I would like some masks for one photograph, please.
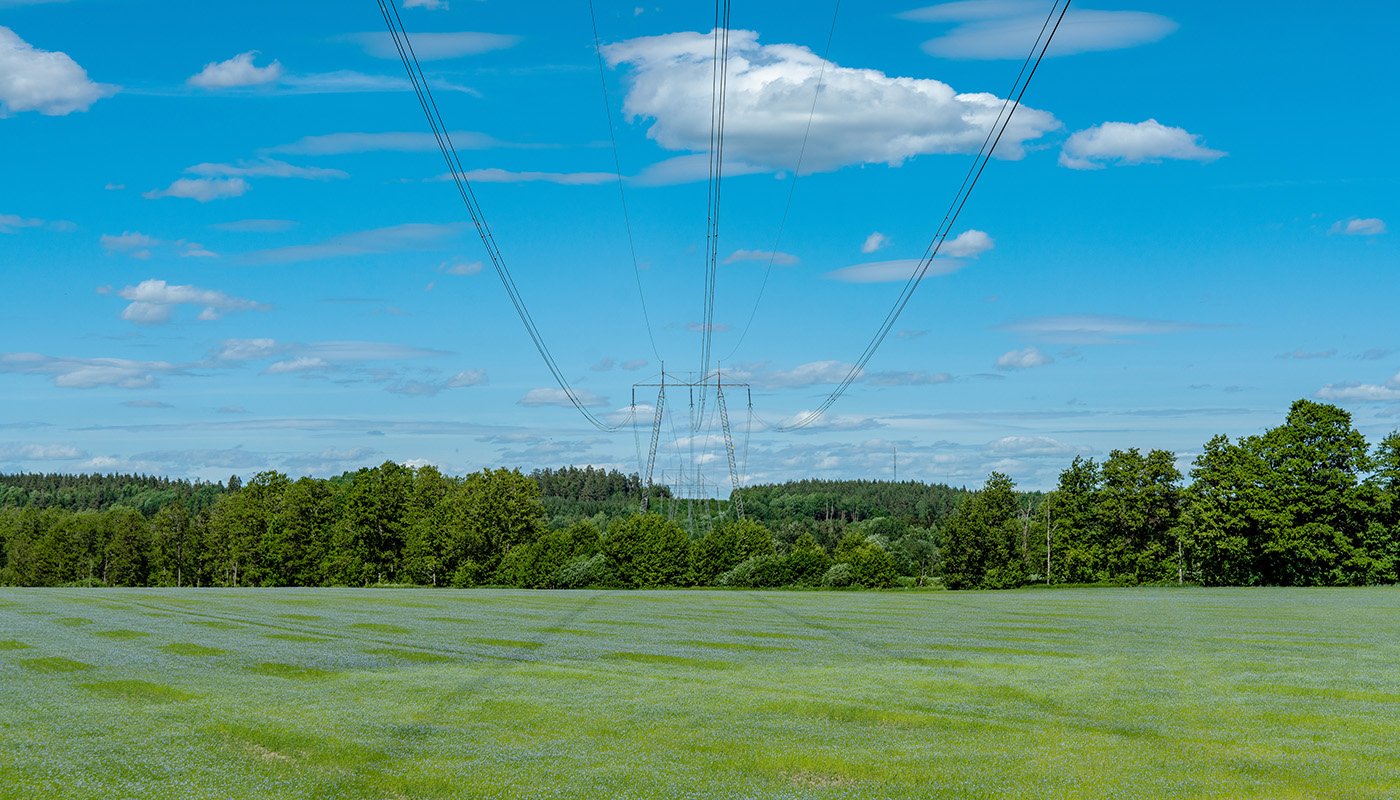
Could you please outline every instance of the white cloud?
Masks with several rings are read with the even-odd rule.
[[[280,62],[275,60],[263,67],[256,66],[253,61],[258,51],[248,51],[221,62],[210,62],[198,73],[187,80],[188,85],[206,89],[215,89],[253,86],[275,83],[282,77],[284,70]]]
[[[257,263],[289,263],[370,254],[435,248],[459,234],[463,227],[460,223],[441,224],[419,223],[409,223],[389,227],[340,235],[316,244],[299,245],[263,250],[250,254],[249,259]]]
[[[202,203],[224,198],[237,197],[246,193],[251,187],[243,178],[209,179],[181,178],[172,182],[166,189],[145,191],[142,196],[148,199],[156,199],[170,197],[192,199]]]
[[[236,164],[212,163],[200,163],[187,168],[184,172],[204,177],[270,177],[318,180],[343,179],[349,177],[343,170],[314,167],[307,167],[294,165],[278,160],[265,158],[258,161],[241,161]]]
[[[1128,340],[1123,337],[1175,333],[1202,329],[1203,325],[1162,320],[1142,319],[1111,315],[1057,315],[1030,318],[1001,326],[1001,329],[1036,337],[1044,341],[1059,344],[1117,344]]]
[[[412,8],[421,8],[427,10],[448,10],[449,4],[444,0],[403,0],[403,6],[405,9]]]
[[[956,26],[948,33],[923,43],[924,52],[943,58],[983,59],[1025,58],[1041,29],[1047,13],[1044,3],[1033,0],[961,0],[904,12],[899,17],[915,21],[952,23]],[[1103,11],[1071,7],[1059,28],[1047,55],[1052,56],[1128,48],[1155,42],[1173,33],[1180,26],[1169,18],[1151,13],[1132,11]]]
[[[951,381],[953,376],[945,372],[932,373],[924,371],[882,371],[865,373],[862,377],[866,383],[877,386],[905,386],[936,385]]]
[[[295,227],[297,223],[289,220],[273,219],[245,219],[222,223],[211,224],[212,228],[223,231],[236,232],[254,232],[259,233],[282,232]]]
[[[1384,221],[1378,218],[1352,218],[1336,222],[1330,229],[1329,233],[1353,236],[1373,236],[1386,233],[1387,229]]]
[[[592,172],[564,173],[529,171],[512,171],[496,168],[473,169],[460,174],[466,181],[481,183],[513,183],[540,182],[564,185],[595,185],[618,180],[615,173]],[[452,173],[445,173],[433,179],[440,181],[452,180]]]
[[[622,362],[620,365],[620,369],[627,371],[635,371],[648,365],[648,361],[644,359],[635,359]]]
[[[1284,359],[1306,360],[1319,359],[1326,359],[1334,357],[1338,352],[1335,348],[1319,351],[1307,351],[1301,348],[1294,349],[1294,351],[1280,354],[1277,358]]]
[[[529,391],[517,402],[522,406],[550,406],[569,407],[573,405],[565,391],[559,388],[537,388]],[[580,403],[587,407],[595,407],[607,405],[607,398],[585,391],[575,389],[574,394]]]
[[[779,388],[801,388],[817,385],[834,384],[843,381],[852,368],[851,364],[835,360],[824,360],[798,365],[790,370],[766,371],[753,375],[753,381],[765,386]]]
[[[0,214],[0,234],[12,234],[17,233],[19,229],[23,228],[36,227],[43,225],[43,220],[34,218],[24,218],[17,215],[9,214]]]
[[[917,259],[896,260],[854,265],[827,272],[825,278],[850,283],[878,283],[907,281],[919,267],[921,261]],[[925,276],[938,276],[952,274],[967,266],[967,262],[959,260],[940,257],[934,260]]]
[[[771,257],[771,263],[778,266],[790,266],[799,263],[799,258],[795,255],[779,251],[740,249],[732,253],[723,260],[723,264],[730,264],[742,261],[750,261],[769,262]]]
[[[521,40],[520,36],[477,32],[446,32],[442,33],[416,33],[413,37],[413,46],[416,57],[423,61],[449,59],[507,49],[514,46]],[[399,54],[391,37],[385,32],[347,34],[344,39],[359,44],[367,54],[379,58],[398,60]]]
[[[709,175],[709,162],[707,154],[693,154],[669,158],[648,166],[628,181],[639,186],[665,186],[706,180]],[[736,161],[726,161],[723,167],[723,176],[730,177],[767,172],[768,168]]]
[[[1210,162],[1225,156],[1225,152],[1204,147],[1200,143],[1200,137],[1181,128],[1164,126],[1152,118],[1139,123],[1109,122],[1073,133],[1063,146],[1059,159],[1060,165],[1080,170],[1101,169],[1110,164],[1129,165],[1158,162],[1165,159]]]
[[[438,271],[445,274],[457,276],[463,276],[474,275],[480,273],[483,267],[483,262],[479,261],[469,262],[464,261],[448,262],[444,261],[439,265]]]
[[[223,342],[220,349],[214,356],[219,361],[241,362],[251,360],[259,360],[273,357],[284,349],[276,340],[269,338],[258,338],[256,339],[230,339]]]
[[[976,258],[982,253],[992,249],[995,245],[994,240],[985,232],[973,229],[969,229],[951,240],[945,241],[940,250],[940,255],[944,254],[956,258]]]
[[[128,389],[144,389],[156,386],[160,375],[182,372],[182,368],[168,362],[147,362],[110,358],[85,358],[49,356],[36,353],[0,353],[0,373],[43,375],[49,376],[56,387],[82,389],[102,387],[112,387]]]
[[[374,75],[348,70],[339,70],[325,73],[299,74],[288,74],[283,77],[278,92],[284,94],[323,94],[412,91],[411,83],[403,76]],[[480,95],[473,89],[437,79],[429,79],[429,85],[436,90]]]
[[[996,440],[986,445],[985,452],[995,455],[1008,456],[1066,456],[1075,453],[1074,448],[1051,437],[1010,435]]]
[[[40,50],[27,43],[8,27],[0,26],[0,117],[27,111],[36,111],[43,115],[58,116],[88,110],[93,103],[116,92],[119,87],[92,82],[84,69],[64,53]]]
[[[887,246],[890,242],[889,238],[880,232],[876,231],[871,233],[865,240],[861,247],[862,254],[871,254]]]
[[[104,234],[100,238],[100,244],[107,253],[123,253],[135,258],[145,259],[149,257],[151,249],[161,244],[161,240],[139,232],[126,231],[119,235]]]
[[[471,370],[458,373],[444,380],[427,381],[423,380],[411,380],[394,382],[385,389],[392,393],[410,396],[433,396],[450,389],[485,385],[488,381],[486,372],[482,370]]]
[[[436,139],[430,133],[414,132],[342,132],[304,137],[296,142],[271,148],[265,151],[298,155],[333,155],[382,151],[425,152],[436,151],[438,147]],[[468,131],[452,131],[450,136],[456,149],[485,149],[507,145],[485,134]]]
[[[292,374],[319,371],[326,371],[333,368],[330,363],[321,358],[307,356],[276,362],[270,365],[264,370],[264,374]]]
[[[1400,372],[1381,385],[1352,382],[1329,384],[1320,389],[1315,395],[1320,399],[1329,400],[1370,402],[1383,401],[1400,401]]]
[[[754,31],[732,30],[729,35],[730,50],[725,151],[734,161],[772,171],[788,171],[803,139],[805,126],[795,121],[807,119],[819,74],[824,88],[806,142],[803,172],[823,172],[854,164],[898,164],[920,154],[977,152],[1002,105],[1002,100],[987,93],[961,94],[938,80],[888,76],[876,70],[847,68],[825,61],[805,47],[794,45],[761,45]],[[706,167],[710,133],[710,103],[695,101],[710,96],[713,58],[712,36],[702,33],[686,32],[633,39],[603,48],[609,63],[632,68],[623,110],[631,120],[651,120],[648,136],[667,150],[695,152]],[[1061,125],[1050,113],[1023,107],[1012,120],[998,154],[1006,158],[1021,158],[1026,143]]]
[[[1029,347],[1022,350],[1011,350],[998,357],[995,363],[996,368],[1006,370],[1027,369],[1047,365],[1054,362],[1052,358],[1035,347]]]
[[[11,443],[0,443],[0,462],[41,461],[59,461],[80,459],[85,457],[84,453],[71,445],[57,444]]]
[[[204,289],[189,285],[172,285],[163,280],[148,279],[135,286],[128,286],[116,293],[131,303],[122,311],[122,318],[140,324],[158,324],[168,322],[179,305],[191,305],[201,307],[198,319],[206,321],[220,319],[225,313],[251,310],[266,311],[269,306],[246,299],[234,297],[219,291]]]

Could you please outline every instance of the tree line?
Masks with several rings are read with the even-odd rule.
[[[1255,437],[1210,439],[1185,479],[1169,451],[1113,450],[1103,462],[1075,457],[1048,494],[1018,492],[1009,477],[994,472],[978,492],[915,482],[801,481],[739,489],[740,503],[679,500],[620,471],[570,467],[531,474],[497,468],[459,477],[390,462],[327,479],[298,478],[272,471],[224,484],[191,483],[136,476],[0,476],[0,583],[13,585],[304,586],[393,584],[549,588],[696,586],[775,587],[787,586],[868,587],[939,584],[952,588],[1010,588],[1030,583],[1355,585],[1396,582],[1400,557],[1400,434],[1390,434],[1373,450],[1342,409],[1300,399],[1281,425]],[[644,494],[653,513],[641,513]]]

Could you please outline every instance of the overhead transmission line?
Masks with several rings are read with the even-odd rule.
[[[692,433],[698,431],[704,416],[707,391],[705,387],[710,371],[716,285],[719,264],[718,253],[724,155],[724,134],[731,5],[730,0],[716,0],[713,36],[711,116],[706,244],[706,264],[701,335],[702,339],[700,368],[701,388],[699,415],[691,420]]]
[[[1069,7],[1071,0],[1055,0],[999,112],[924,254],[888,313],[860,356],[833,390],[817,408],[807,413],[790,425],[768,426],[773,430],[781,432],[799,429],[818,419],[840,398],[859,377],[896,322],[926,274],[958,218],[1005,132]]]
[[[588,0],[588,5],[603,102],[616,172],[618,193],[623,215],[630,255],[648,337],[652,351],[658,362],[662,361],[655,339],[640,275],[640,270],[621,168],[616,135],[612,115],[610,97],[607,86],[606,73],[593,0]]]
[[[572,387],[555,360],[529,311],[497,245],[468,180],[415,52],[394,0],[376,0],[384,21],[460,197],[467,209],[490,260],[508,295],[515,310],[542,359],[571,404],[594,427],[605,432],[619,431],[627,422],[617,425],[607,425],[589,409]]]
[[[805,154],[813,123],[815,112],[823,85],[827,64],[841,5],[841,0],[836,0],[811,105],[796,163],[789,183],[787,198],[765,269],[763,278],[751,312],[733,348],[725,360],[731,360],[741,346],[755,319],[772,272],[792,206],[797,183],[805,158]]]

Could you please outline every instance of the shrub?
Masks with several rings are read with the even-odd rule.
[[[786,557],[769,554],[754,556],[742,562],[732,569],[719,576],[716,583],[721,586],[755,588],[768,588],[784,586],[791,583],[791,575]]]
[[[822,578],[822,585],[831,588],[847,588],[855,584],[854,573],[849,563],[839,563],[829,568]]]
[[[592,588],[620,588],[623,584],[607,556],[598,553],[591,556],[577,557],[565,563],[555,575],[550,588],[567,589]]]

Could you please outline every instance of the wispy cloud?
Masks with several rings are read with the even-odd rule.
[[[215,179],[199,178],[179,178],[163,189],[153,189],[145,192],[141,195],[147,199],[176,198],[191,199],[203,203],[215,200],[242,196],[251,188],[250,184],[242,178]]]
[[[929,54],[943,58],[978,59],[1024,58],[1028,47],[1035,41],[1045,19],[1045,7],[1034,0],[961,0],[908,11],[897,16],[910,21],[952,24],[953,29],[924,43],[923,48]],[[1106,11],[1072,8],[1067,13],[1047,54],[1053,56],[1120,49],[1148,44],[1166,37],[1180,27],[1172,19],[1156,14],[1134,11]]]
[[[469,182],[482,183],[549,183],[561,185],[596,185],[616,181],[618,176],[614,173],[592,172],[564,173],[532,171],[512,171],[496,168],[473,169],[462,173],[461,177]],[[438,181],[452,181],[452,173],[445,173],[432,179]]]
[[[181,305],[190,305],[200,307],[198,318],[203,321],[217,320],[229,312],[246,311],[267,311],[271,307],[258,302],[232,296],[220,291],[205,289],[190,285],[180,285],[168,284],[165,280],[149,279],[134,286],[128,286],[118,291],[117,295],[132,302],[122,311],[122,319],[141,324],[160,324],[169,322],[176,308]]]
[[[266,152],[293,155],[334,155],[389,151],[404,152],[425,152],[436,151],[438,147],[436,138],[429,133],[415,132],[339,132],[327,134],[308,136],[291,143],[268,148]],[[454,147],[460,150],[474,150],[511,146],[483,133],[468,131],[454,131],[450,133]]]
[[[1351,236],[1376,236],[1387,232],[1386,223],[1380,218],[1351,218],[1336,222],[1330,229],[1329,233]]]
[[[1136,336],[1168,334],[1199,330],[1209,327],[1200,324],[1109,315],[1061,315],[1030,318],[999,326],[1000,329],[1034,337],[1054,344],[1121,344]]]
[[[52,356],[36,353],[0,353],[0,373],[42,375],[50,377],[54,385],[60,388],[87,389],[102,387],[111,387],[127,389],[146,389],[158,386],[159,376],[183,373],[186,368],[165,361],[142,361],[113,358],[85,358]]]
[[[1400,372],[1381,384],[1350,382],[1327,384],[1316,392],[1316,397],[1326,400],[1368,402],[1385,402],[1400,401]]]
[[[569,407],[573,405],[568,395],[562,388],[536,388],[527,392],[518,402],[521,406],[546,406]],[[607,398],[588,391],[575,389],[574,394],[580,403],[586,407],[600,407],[608,404]]]
[[[756,250],[746,249],[737,249],[723,260],[723,264],[731,264],[743,261],[751,261],[769,263],[778,266],[790,266],[799,263],[799,258],[795,255],[779,251]]]
[[[871,233],[865,240],[861,247],[861,253],[866,254],[870,254],[882,249],[888,245],[890,240],[886,235],[878,231]]]
[[[417,33],[412,37],[415,56],[421,61],[451,59],[471,55],[476,55],[510,48],[522,41],[520,36],[478,32],[441,32],[437,33]],[[368,55],[379,58],[398,60],[399,54],[391,36],[384,32],[345,34],[341,39],[360,45]]]
[[[459,223],[440,224],[424,223],[409,223],[389,227],[351,233],[333,237],[322,242],[261,250],[247,255],[249,261],[262,264],[303,262],[371,254],[417,250],[429,250],[441,247],[460,233],[464,226]]]

